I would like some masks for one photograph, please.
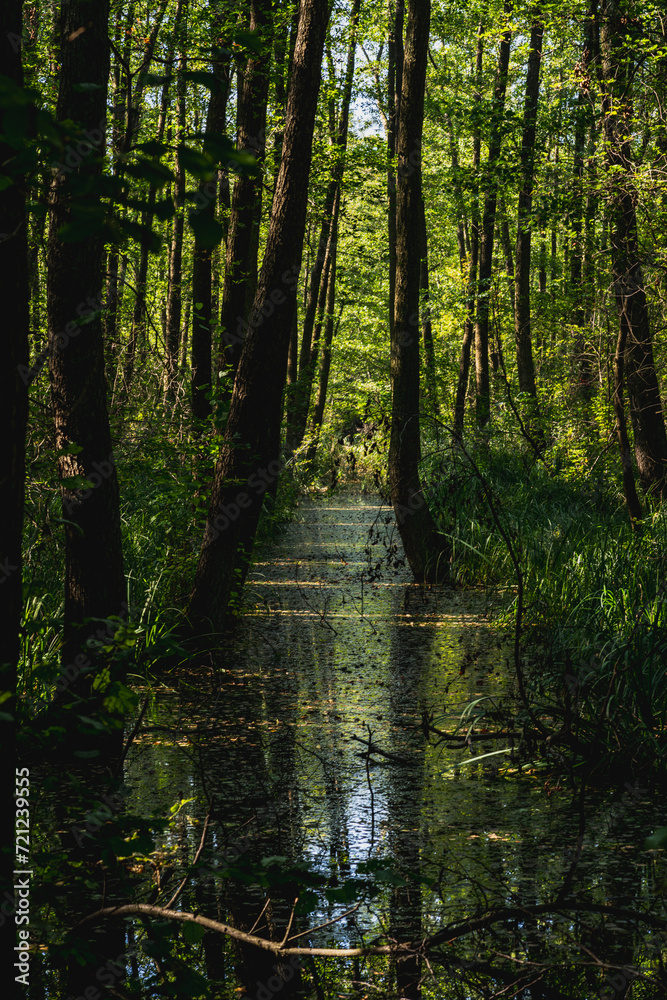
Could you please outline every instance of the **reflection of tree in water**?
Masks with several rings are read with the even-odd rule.
[[[298,856],[301,825],[295,766],[294,725],[297,707],[296,692],[283,685],[267,685],[263,691],[253,677],[237,688],[228,683],[224,707],[226,720],[215,739],[208,739],[199,764],[214,805],[215,828],[211,836],[211,853],[235,871],[215,898],[216,913],[210,914],[243,930],[274,941],[283,939],[297,891],[287,880],[263,890],[251,872],[265,859]],[[235,972],[247,996],[254,998],[279,988],[281,997],[290,997],[302,990],[301,972],[292,965],[282,963],[273,953],[241,942],[233,943]],[[205,950],[208,976],[215,982],[225,968],[220,938],[207,933]],[[282,723],[275,732],[266,732],[266,720],[280,719]]]

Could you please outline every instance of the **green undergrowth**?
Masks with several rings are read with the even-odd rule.
[[[506,438],[432,455],[425,465],[431,506],[443,531],[451,540],[453,578],[458,585],[509,589],[517,596],[519,581],[513,555],[518,565],[523,591],[521,650],[532,702],[547,713],[554,709],[569,727],[576,723],[582,736],[628,758],[633,765],[667,764],[667,510],[656,510],[645,517],[639,532],[631,528],[610,461],[608,471],[598,470],[595,480],[576,462],[567,463],[553,449],[541,462],[519,441]],[[516,625],[516,598],[498,623],[511,631]]]

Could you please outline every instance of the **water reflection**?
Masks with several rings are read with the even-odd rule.
[[[640,850],[645,834],[666,821],[648,791],[636,792],[620,815],[612,806],[618,792],[590,792],[583,797],[584,825],[574,788],[549,795],[539,771],[507,774],[508,755],[471,759],[507,746],[490,742],[457,752],[428,744],[421,724],[425,713],[458,713],[473,699],[492,695],[498,702],[513,692],[503,643],[489,625],[491,605],[484,595],[415,587],[404,567],[379,559],[393,544],[394,523],[381,515],[376,543],[368,552],[368,530],[379,514],[375,503],[352,498],[304,503],[279,544],[256,567],[249,584],[249,609],[229,647],[223,650],[204,695],[195,682],[191,695],[159,699],[153,717],[154,729],[134,749],[128,776],[141,807],[171,805],[175,789],[193,798],[192,815],[200,820],[211,803],[210,865],[187,905],[207,907],[247,928],[277,938],[286,926],[297,888],[241,889],[214,876],[217,864],[277,856],[308,864],[327,880],[307,916],[296,917],[291,933],[322,924],[330,925],[301,940],[313,945],[354,944],[381,936],[415,946],[393,969],[393,992],[412,1000],[423,990],[440,997],[517,996],[532,998],[611,996],[667,996],[628,970],[651,975],[664,951],[665,937],[656,929],[571,908],[571,900],[663,914],[662,901],[650,873],[657,862]],[[387,879],[384,891],[344,919],[349,903],[334,894],[368,862],[386,862],[406,879]],[[417,946],[421,940],[498,908],[513,909],[515,915],[444,942],[424,959]],[[274,962],[248,951],[235,954],[235,970],[249,994]],[[369,982],[377,964],[339,965],[352,980]],[[209,973],[220,979],[223,953],[208,941]],[[530,911],[558,898],[564,905],[539,914]],[[201,832],[194,822],[186,830],[193,848]]]

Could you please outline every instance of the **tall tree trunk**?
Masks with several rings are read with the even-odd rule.
[[[499,200],[499,224],[497,228],[499,235],[505,261],[505,268],[510,295],[510,304],[513,328],[515,327],[516,321],[515,298],[515,291],[516,277],[507,210],[504,198],[501,196]],[[496,367],[494,364],[494,372]]]
[[[632,525],[636,527],[642,518],[642,511],[636,488],[630,445],[628,437],[624,400],[624,362],[627,344],[628,324],[622,319],[620,323],[616,349],[613,365],[614,376],[613,399],[617,436],[621,458],[623,490],[626,504]]]
[[[5,802],[10,802],[15,793],[15,697],[20,646],[19,632],[22,609],[22,538],[24,502],[26,428],[28,413],[29,307],[30,298],[27,239],[26,182],[17,163],[17,150],[7,142],[0,141],[0,174],[11,177],[12,184],[0,186],[0,216],[5,233],[0,238],[0,299],[3,303],[4,347],[3,363],[0,369],[0,419],[3,430],[0,457],[0,490],[4,500],[4,512],[0,522],[0,581],[2,585],[2,599],[0,603],[0,689],[6,698],[0,718],[0,742],[6,758],[2,788]],[[21,48],[13,43],[22,33],[22,3],[18,0],[7,0],[0,11],[0,50],[3,72],[18,88],[23,86]],[[13,851],[3,850],[0,871],[0,891],[5,899],[12,899],[14,859]],[[15,817],[10,808],[4,808],[0,825],[4,845],[13,844]],[[14,924],[12,920],[10,937],[15,938]]]
[[[125,590],[121,542],[118,487],[107,410],[102,325],[104,288],[103,243],[96,234],[65,242],[60,235],[61,226],[69,223],[76,226],[78,215],[68,174],[60,170],[54,178],[50,195],[50,228],[48,244],[48,316],[52,399],[62,490],[66,556],[64,640],[62,650],[63,665],[71,665],[92,627],[83,628],[84,619],[122,615]],[[108,0],[101,0],[93,7],[84,0],[74,0],[62,6],[60,28],[62,43],[60,79],[56,113],[58,121],[72,120],[86,129],[101,131],[97,157],[89,154],[71,174],[78,191],[89,186],[90,194],[82,196],[81,208],[88,213],[100,203],[95,184],[101,173],[109,64],[107,33]],[[78,476],[90,482],[90,486],[71,480]]]
[[[475,117],[476,122],[473,134],[472,195],[470,237],[470,248],[467,277],[466,314],[453,416],[452,420],[455,433],[459,436],[463,434],[466,395],[468,386],[471,348],[473,343],[475,325],[474,320],[478,269],[480,220],[479,203],[479,181],[478,177],[481,159],[481,141],[478,120],[480,116]],[[484,34],[482,22],[479,23],[477,38],[475,76],[474,104],[477,110],[481,102]]]
[[[447,576],[448,558],[425,500],[420,480],[419,467],[421,455],[419,404],[420,340],[418,330],[421,243],[420,239],[422,194],[421,183],[421,153],[426,71],[430,21],[430,0],[409,0],[404,65],[397,146],[396,287],[394,323],[391,347],[392,416],[388,468],[391,497],[406,555],[411,569],[417,580],[433,580]]]
[[[531,333],[531,304],[530,289],[531,267],[531,248],[533,221],[533,186],[535,167],[535,147],[540,75],[544,26],[539,13],[537,12],[531,30],[526,82],[521,153],[521,178],[518,205],[518,223],[516,251],[515,320],[517,366],[520,392],[531,397],[530,417],[534,420],[537,416],[537,395]]]
[[[334,244],[334,254],[329,275],[329,280],[327,292],[326,317],[325,331],[320,356],[318,387],[311,423],[312,441],[308,455],[309,463],[314,460],[318,445],[325,410],[331,362],[332,345],[335,334],[339,326],[343,308],[342,302],[336,322],[334,318],[336,271],[336,244]]]
[[[165,338],[166,353],[165,362],[165,393],[168,400],[174,400],[177,373],[182,311],[182,263],[185,197],[185,169],[177,146],[185,141],[185,120],[186,80],[185,76],[187,65],[186,44],[187,30],[181,23],[181,36],[179,40],[180,55],[176,86],[177,107],[176,156],[174,191],[174,214],[173,218],[171,248],[169,258],[169,268]]]
[[[497,171],[501,150],[505,99],[510,50],[510,27],[504,31],[499,48],[488,151],[485,185],[485,192],[479,260],[479,272],[475,334],[476,398],[476,412],[478,424],[483,427],[490,419],[489,342],[489,300],[490,296],[497,197],[499,182]],[[505,11],[507,15],[510,10],[510,0],[506,0]]]
[[[404,46],[403,40],[405,5],[405,0],[389,0],[390,18],[388,48],[387,147],[389,164],[387,181],[388,199],[389,294],[389,321],[390,339],[393,334],[395,310],[396,262],[396,224],[397,198],[395,166],[402,84],[403,80]],[[392,12],[392,2],[395,6]]]
[[[232,589],[244,583],[265,489],[280,473],[279,433],[288,351],[303,246],[313,135],[329,6],[319,0],[302,0],[292,73],[281,162],[266,247],[256,295],[234,385],[230,411],[215,474],[211,504],[189,608],[190,617],[196,622],[210,621],[216,629],[222,627]]]
[[[146,319],[147,315],[146,296],[149,250],[149,242],[145,238],[141,243],[139,261],[136,272],[132,324],[123,375],[123,394],[128,395],[132,382],[136,353],[140,342],[145,339],[147,326]],[[185,7],[185,0],[177,0],[174,16],[174,28],[168,47],[165,68],[165,75],[161,91],[160,108],[155,138],[157,142],[162,142],[165,130],[169,100],[169,93],[173,76],[173,62],[176,44]],[[130,140],[139,122],[146,73],[139,73],[135,91],[129,136]],[[150,222],[158,188],[150,183],[147,198],[147,207],[142,216],[142,223],[145,227]],[[153,31],[143,62],[143,69],[147,70],[153,55],[157,32]],[[166,4],[158,11],[157,24],[159,28]]]
[[[439,404],[437,394],[436,377],[435,354],[430,309],[429,271],[428,264],[428,238],[424,200],[422,195],[420,207],[420,312],[425,364],[425,380],[429,399],[434,415],[439,415]],[[459,223],[459,232],[462,233],[463,227]]]
[[[628,47],[627,26],[632,20],[631,12],[624,0],[602,0],[600,35],[602,62],[603,117],[609,173],[608,201],[611,225],[610,241],[615,295],[621,327],[625,327],[626,339],[624,363],[634,437],[635,456],[642,486],[648,493],[667,499],[667,440],[659,386],[654,361],[650,320],[639,251],[636,214],[637,193],[634,186],[631,136],[633,111],[631,86],[635,57]]]
[[[241,353],[248,309],[253,300],[257,278],[258,229],[261,216],[262,192],[262,173],[247,173],[237,177],[233,189],[231,211],[227,240],[227,258],[221,315],[222,337],[225,348],[225,359],[231,370],[236,371]],[[239,73],[237,116],[237,145],[240,150],[253,153],[259,164],[264,160],[266,141],[265,136],[271,48],[272,6],[270,0],[251,0],[249,31],[258,33],[261,40],[261,53],[249,58],[243,73]]]
[[[339,113],[335,122],[335,107],[332,102],[330,130],[334,161],[325,200],[324,214],[317,255],[312,272],[308,300],[304,316],[298,379],[293,398],[293,405],[288,426],[288,444],[291,450],[296,450],[301,445],[306,428],[315,371],[313,344],[313,335],[318,302],[321,297],[323,305],[326,297],[327,276],[324,272],[326,261],[331,259],[330,252],[331,236],[335,227],[344,172],[349,123],[349,112],[353,86],[360,0],[353,0],[350,12],[350,34],[347,52],[346,70],[343,83]]]
[[[211,405],[205,394],[212,388],[212,320],[214,315],[212,300],[212,267],[213,249],[210,242],[203,238],[199,229],[195,229],[193,258],[192,289],[193,306],[191,396],[192,415],[195,423],[207,419],[211,413]],[[213,69],[218,83],[210,97],[205,130],[205,135],[215,136],[224,134],[227,104],[230,92],[231,62],[228,55],[221,65],[214,65]],[[201,203],[196,210],[212,223],[215,219],[217,183],[201,181],[199,186],[198,195]]]

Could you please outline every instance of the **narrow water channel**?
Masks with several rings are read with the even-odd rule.
[[[191,859],[200,840],[202,819],[210,808],[211,823],[203,867],[180,905],[225,918],[224,872],[252,859],[276,857],[274,869],[296,864],[313,874],[311,888],[298,890],[308,912],[297,916],[298,932],[327,923],[299,940],[312,946],[357,945],[377,939],[415,941],[499,907],[530,908],[561,898],[582,900],[582,912],[556,906],[538,920],[516,915],[487,931],[465,934],[418,966],[422,995],[465,1000],[474,997],[665,997],[667,993],[658,983],[666,942],[661,930],[624,918],[603,922],[596,906],[663,915],[665,868],[661,853],[643,851],[644,838],[665,822],[664,807],[640,787],[589,792],[581,799],[538,767],[524,767],[507,741],[485,741],[452,751],[426,738],[425,718],[450,731],[460,722],[464,730],[482,705],[500,710],[515,697],[506,639],[492,625],[494,614],[513,597],[416,586],[404,562],[392,514],[373,497],[340,494],[302,501],[279,540],[262,554],[247,583],[244,611],[227,649],[179,674],[178,690],[166,685],[154,692],[149,722],[130,750],[127,779],[139,812],[166,811],[177,797],[191,800],[180,812],[180,825],[163,846],[177,864]],[[322,996],[418,996],[414,983],[397,992],[386,963],[327,961],[333,987],[318,986]],[[277,888],[274,918],[288,917],[290,899]],[[245,908],[261,910],[264,895],[248,886]],[[369,878],[377,884],[375,894],[354,893]]]

